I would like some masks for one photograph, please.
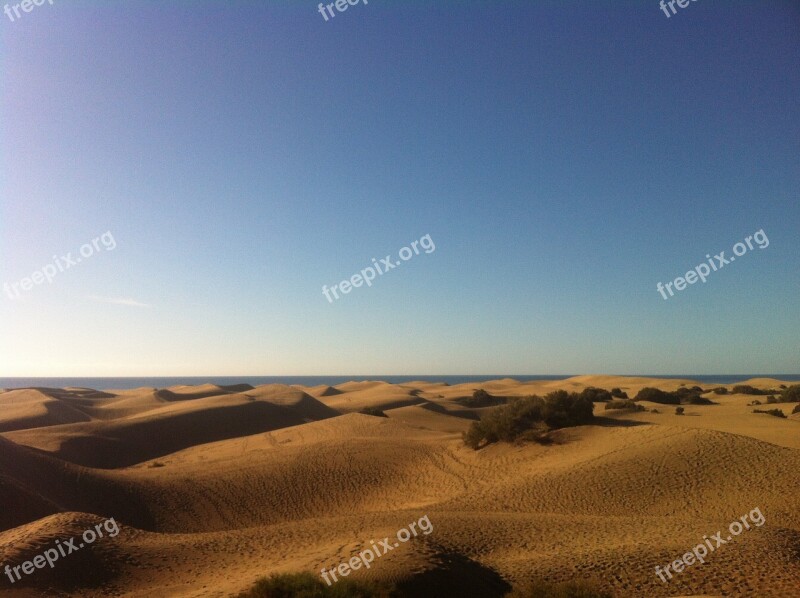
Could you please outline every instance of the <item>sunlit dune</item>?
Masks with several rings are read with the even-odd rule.
[[[87,389],[23,389],[0,392],[0,557],[0,562],[17,565],[113,516],[121,531],[13,584],[1,579],[4,596],[36,596],[48,592],[76,596],[230,596],[249,588],[258,577],[277,572],[319,571],[346,561],[370,544],[427,515],[434,529],[400,546],[350,577],[395,585],[411,596],[499,596],[535,577],[551,581],[585,579],[618,596],[791,596],[800,586],[800,511],[797,492],[800,468],[800,413],[790,414],[797,403],[771,402],[786,418],[754,413],[750,403],[765,396],[710,392],[717,386],[682,380],[592,375],[556,381],[521,382],[508,379],[465,384],[357,382],[327,386],[204,386],[98,392]],[[553,430],[546,443],[494,443],[476,450],[466,447],[461,436],[479,416],[494,407],[469,406],[474,390],[483,389],[495,400],[591,387],[619,388],[632,398],[645,386],[672,391],[698,385],[715,404],[687,404],[682,416],[670,405],[642,401],[645,411],[607,410],[597,401],[592,424]],[[765,524],[744,533],[665,584],[654,573],[654,566],[667,564],[756,507],[764,514]],[[756,378],[745,383],[765,391],[791,382]]]

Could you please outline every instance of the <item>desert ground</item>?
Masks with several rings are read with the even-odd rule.
[[[648,411],[626,412],[594,407],[597,423],[554,431],[551,444],[493,444],[476,451],[464,445],[461,435],[487,408],[467,408],[463,400],[480,387],[495,396],[543,395],[556,389],[621,388],[632,398],[645,386],[675,391],[681,385],[720,386],[685,380],[580,375],[566,380],[523,383],[509,379],[454,385],[431,382],[392,384],[380,381],[356,381],[332,387],[266,386],[141,388],[135,390],[11,389],[0,392],[0,567],[18,565],[113,516],[120,534],[103,538],[13,583],[0,572],[0,596],[228,597],[250,588],[257,578],[277,572],[321,571],[346,561],[370,544],[428,515],[434,531],[404,543],[349,578],[392,582],[408,589],[409,596],[500,596],[526,580],[589,580],[616,597],[707,596],[800,597],[800,413],[790,415],[794,404],[776,404],[789,418],[752,413],[751,394],[706,395],[715,405],[688,405],[680,417],[670,405],[642,402]],[[758,507],[766,522],[745,532],[664,583],[653,572]],[[765,390],[793,382],[755,378],[745,383]],[[382,409],[388,418],[359,413],[364,407]]]

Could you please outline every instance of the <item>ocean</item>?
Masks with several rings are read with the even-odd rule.
[[[198,385],[208,383],[216,384],[221,386],[246,383],[255,386],[274,383],[309,386],[324,384],[332,386],[354,380],[379,380],[397,384],[423,380],[453,384],[476,382],[505,378],[513,378],[520,381],[543,380],[560,380],[568,378],[573,375],[535,375],[513,374],[459,375],[372,375],[322,376],[187,376],[163,377],[0,377],[0,388],[47,387],[51,388],[80,387],[100,390],[109,389],[129,389],[141,387],[149,387],[162,388],[179,385]],[[640,376],[667,378],[686,378],[705,384],[731,384],[758,377],[776,378],[787,381],[800,381],[800,374],[755,374],[705,375],[694,374],[678,375],[634,374]]]

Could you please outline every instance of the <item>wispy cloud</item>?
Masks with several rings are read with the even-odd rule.
[[[130,298],[121,298],[103,297],[92,295],[88,295],[86,298],[93,301],[104,303],[129,306],[134,307],[152,307],[149,305]]]

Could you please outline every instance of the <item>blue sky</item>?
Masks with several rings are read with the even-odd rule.
[[[109,230],[117,243],[28,291],[0,297],[0,376],[594,373],[799,373],[800,337],[800,10],[794,2],[693,2],[668,19],[655,2],[394,2],[371,0],[325,21],[313,2],[53,2],[0,25],[0,283],[15,283]],[[329,304],[322,291],[429,233],[437,247]],[[656,288],[761,229],[770,241],[665,301]]]

